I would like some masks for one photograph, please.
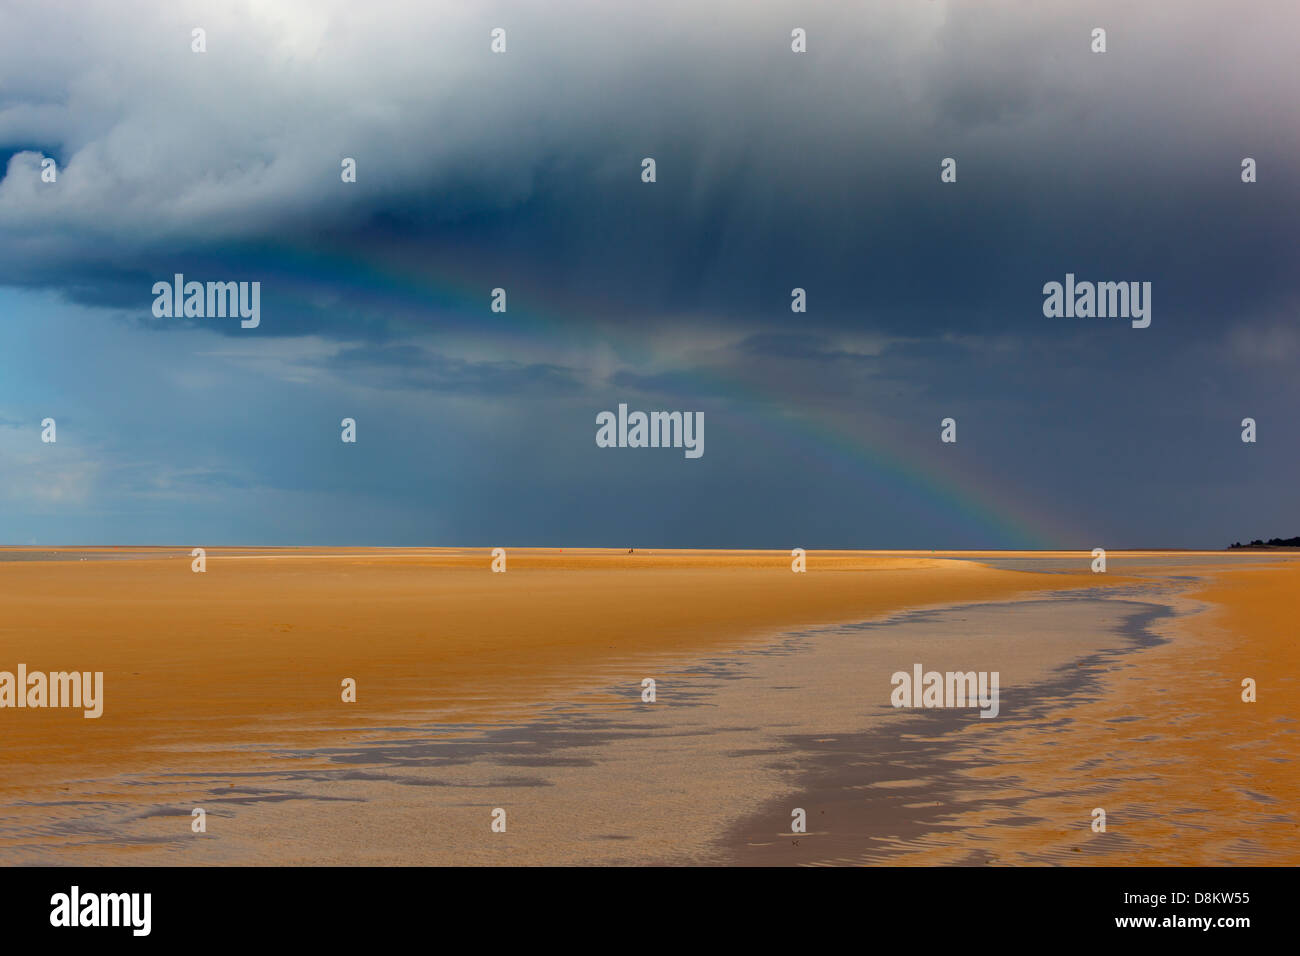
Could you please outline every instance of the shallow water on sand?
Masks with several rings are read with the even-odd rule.
[[[799,863],[885,860],[895,850],[941,832],[959,842],[948,821],[958,809],[985,808],[1012,827],[1019,811],[1016,798],[979,784],[980,737],[994,744],[1001,728],[1035,726],[1048,734],[1063,704],[1097,695],[1097,678],[1130,651],[1156,642],[1151,622],[1190,609],[1172,582],[1006,602],[914,610],[876,622],[793,633],[725,655],[609,670],[606,684],[525,724],[480,726],[415,724],[341,738],[338,747],[280,751],[279,770],[249,774],[212,767],[209,772],[80,782],[42,806],[7,807],[0,831],[0,862],[333,863]],[[975,710],[905,710],[890,706],[891,675],[919,663],[927,670],[1000,672],[1000,715],[983,721]],[[792,809],[807,810],[808,834],[790,835]],[[190,833],[192,807],[208,812],[208,833]],[[645,676],[657,680],[655,703],[640,700]],[[506,833],[489,828],[495,807],[507,812]]]

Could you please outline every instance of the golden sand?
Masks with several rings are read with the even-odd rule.
[[[86,721],[79,711],[0,710],[0,801],[49,801],[87,778],[276,767],[276,748],[337,745],[372,730],[406,722],[522,721],[640,660],[689,659],[812,626],[867,620],[907,608],[1011,599],[1039,592],[1132,583],[1121,576],[1088,574],[1088,554],[1061,555],[1081,568],[1078,574],[1019,573],[923,553],[811,552],[807,574],[791,574],[788,552],[621,551],[509,549],[507,574],[492,574],[488,549],[208,549],[206,574],[192,574],[188,552],[116,549],[101,560],[0,561],[0,669],[104,671],[105,716]],[[979,740],[1003,752],[1006,786],[1028,796],[1027,815],[1053,822],[1002,828],[987,820],[969,820],[1002,842],[1005,860],[1081,862],[1214,861],[1215,841],[1231,841],[1233,860],[1242,857],[1240,841],[1263,840],[1254,809],[1296,804],[1294,744],[1296,653],[1286,627],[1294,608],[1298,567],[1240,567],[1231,554],[1206,556],[1212,582],[1199,598],[1223,609],[1177,626],[1173,642],[1135,654],[1109,678],[1103,700],[1075,708],[1048,749],[1041,734],[1013,729]],[[1086,813],[1081,828],[1059,822],[1078,818],[1078,803],[1110,807],[1110,836],[1124,833],[1126,819],[1160,813],[1162,800],[1236,815],[1234,825],[1188,840],[1189,814],[1142,830],[1142,840],[1089,841]],[[1120,775],[1088,772],[1086,755],[1136,767],[1129,791]],[[904,855],[905,862],[949,862],[966,857],[955,845]],[[1260,680],[1260,703],[1240,703],[1241,676]],[[339,683],[347,676],[357,681],[358,702],[342,703]],[[1106,794],[1094,794],[1100,778],[1112,778]],[[1147,722],[1109,722],[1128,713]]]
[[[1191,570],[1207,579],[1187,596],[1210,605],[1208,611],[1156,627],[1168,643],[1141,650],[1106,672],[1094,700],[1057,710],[1050,736],[1031,723],[995,728],[972,726],[949,749],[957,761],[979,748],[981,768],[973,774],[983,785],[1000,784],[999,798],[1020,801],[1014,821],[997,820],[1005,812],[980,809],[954,815],[945,822],[957,828],[958,837],[930,839],[922,846],[904,848],[894,862],[914,864],[969,862],[973,843],[959,834],[977,833],[988,862],[1012,864],[1079,863],[1090,865],[1294,865],[1300,862],[1300,826],[1294,811],[1300,804],[1300,644],[1294,634],[1300,594],[1300,561],[1274,566],[1226,567],[1221,563]],[[1243,700],[1243,678],[1255,679],[1256,702]],[[1092,829],[1096,808],[1105,810],[1105,833]]]
[[[156,559],[146,551],[113,550],[118,560],[0,562],[0,669],[104,671],[105,715],[93,721],[72,710],[0,710],[3,788],[25,788],[69,774],[147,771],[151,766],[184,767],[213,759],[206,749],[289,742],[302,746],[327,739],[319,728],[363,727],[425,710],[453,722],[520,716],[589,682],[611,663],[639,655],[696,652],[791,628],[869,618],[892,610],[935,603],[1003,598],[1039,588],[1097,585],[1098,576],[1024,575],[952,560],[812,552],[809,573],[792,574],[787,552],[673,552],[634,554],[613,551],[509,549],[506,574],[490,573],[490,550],[209,550],[206,573],[193,573],[187,552]],[[341,702],[342,679],[357,681],[357,704]]]

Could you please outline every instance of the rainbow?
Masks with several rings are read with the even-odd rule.
[[[360,256],[351,242],[346,250],[333,250],[316,236],[312,245],[242,248],[235,262],[222,256],[223,275],[238,265],[263,282],[264,291],[279,304],[297,303],[315,314],[321,309],[321,276],[326,276],[362,318],[379,314],[388,326],[469,334],[487,339],[504,337],[518,346],[532,342],[590,344],[590,332],[580,336],[571,321],[574,315],[596,316],[618,314],[618,303],[557,302],[541,276],[524,276],[527,295],[516,291],[520,287],[519,270],[458,263],[455,277],[433,269],[430,262],[441,258],[385,236],[376,238]],[[1082,540],[1075,530],[1063,525],[1058,514],[1035,512],[1015,487],[995,478],[964,475],[955,478],[939,455],[938,422],[933,455],[876,429],[867,434],[861,422],[843,422],[830,412],[811,413],[794,411],[808,406],[799,396],[782,393],[779,383],[750,381],[737,374],[708,370],[694,373],[701,390],[729,400],[730,411],[758,429],[777,435],[813,463],[869,480],[875,500],[891,507],[899,500],[930,512],[964,538],[977,540],[990,549],[1051,549]],[[608,322],[601,322],[599,335],[623,358],[653,360],[645,344]],[[498,285],[510,286],[508,312],[492,313],[488,308],[490,290]]]

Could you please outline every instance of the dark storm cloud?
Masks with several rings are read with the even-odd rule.
[[[0,286],[18,316],[0,326],[6,364],[0,396],[0,538],[128,539],[407,543],[426,541],[757,546],[969,546],[1021,544],[911,487],[906,476],[922,471],[977,497],[990,489],[1080,532],[1051,543],[1202,545],[1296,533],[1297,270],[1300,176],[1294,4],[1002,2],[442,4],[290,0],[244,5],[63,1],[0,7]],[[709,450],[700,461],[606,452],[593,446],[594,413],[631,398],[646,407],[705,409]],[[1124,320],[1044,318],[1041,286],[1070,272],[1082,280],[1151,281],[1152,327],[1136,331]],[[194,280],[262,281],[262,323],[152,317],[152,284],[179,272]],[[31,424],[58,408],[60,446],[33,449]],[[1261,421],[1259,446],[1241,445],[1237,423],[1248,413]],[[938,447],[938,422],[958,418],[960,444]],[[337,440],[343,415],[361,423],[357,447]],[[488,31],[506,26],[510,52],[489,54]],[[59,160],[58,184],[40,182],[40,155]],[[489,312],[490,289],[509,289],[509,313]],[[809,53],[790,53],[791,27],[808,29]],[[1109,53],[1088,52],[1094,26],[1107,28]],[[339,182],[342,157],[358,159],[358,183]],[[1259,183],[1239,181],[1243,156],[1259,161]],[[193,26],[208,29],[208,53],[189,52]],[[957,183],[939,182],[942,158],[957,159]],[[639,181],[644,156],[657,159],[657,183]],[[793,287],[807,290],[807,313],[790,312]]]
[[[521,304],[561,289],[578,301],[600,300],[640,324],[683,310],[709,313],[717,323],[788,324],[790,288],[808,289],[808,326],[866,328],[914,336],[994,330],[1055,334],[1041,316],[1042,283],[1065,276],[1153,281],[1157,327],[1185,337],[1217,332],[1225,311],[1237,316],[1274,307],[1292,295],[1293,224],[1300,209],[1300,135],[1291,110],[1300,90],[1283,37],[1297,15],[1281,4],[1236,17],[1223,3],[1180,4],[1180,22],[1118,3],[1094,5],[1084,17],[1065,4],[911,4],[849,10],[727,6],[703,23],[685,6],[629,15],[579,3],[540,14],[521,5],[480,16],[417,5],[393,8],[405,26],[320,5],[300,20],[227,22],[135,4],[119,20],[99,6],[79,14],[93,28],[73,32],[58,4],[17,15],[4,35],[5,79],[25,78],[0,111],[0,144],[54,143],[66,157],[58,187],[39,188],[35,154],[15,155],[0,190],[0,282],[54,288],[87,305],[145,306],[149,282],[173,272],[242,277],[252,262],[293,268],[339,308],[274,304],[263,334],[372,335],[385,324],[346,261],[373,253],[377,235],[436,273],[510,284]],[[396,309],[414,316],[441,306],[420,289],[394,293]],[[513,45],[504,57],[487,53],[488,20],[507,24]],[[336,254],[315,266],[282,253],[324,241]],[[210,53],[190,54],[187,24],[208,21]],[[1261,182],[1243,187],[1237,166],[1245,154],[1260,160]],[[359,159],[359,183],[341,185],[337,165],[344,154]],[[788,53],[791,23],[809,29],[810,53]],[[1089,53],[1089,30],[1106,25],[1110,52]],[[958,159],[958,184],[939,184],[939,159]],[[639,182],[641,157],[657,159],[658,183]],[[84,81],[102,70],[116,96]],[[436,65],[421,29],[439,36]],[[595,318],[573,309],[572,324]]]

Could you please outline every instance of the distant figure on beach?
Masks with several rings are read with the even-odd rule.
[[[627,553],[630,554],[634,553],[634,549],[630,547]]]

